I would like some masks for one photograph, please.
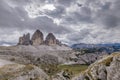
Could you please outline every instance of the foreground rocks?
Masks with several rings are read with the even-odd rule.
[[[0,68],[0,80],[44,80],[48,79],[48,77],[46,73],[44,73],[44,71],[39,68],[35,66],[30,64],[26,65],[16,64],[15,63],[13,64],[6,65]]]
[[[82,72],[80,76],[76,78],[72,79],[75,80],[119,80],[120,78],[120,72],[119,74],[120,70],[120,53],[113,53],[115,54],[111,54],[110,56],[107,56],[102,59],[97,61],[90,66],[86,71]]]

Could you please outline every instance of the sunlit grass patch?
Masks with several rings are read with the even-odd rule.
[[[88,67],[88,65],[83,65],[77,64],[73,64],[71,65],[59,65],[59,67],[58,68],[64,71],[65,70],[67,69],[68,71],[73,72],[71,73],[75,75],[78,74],[83,71],[85,71]]]

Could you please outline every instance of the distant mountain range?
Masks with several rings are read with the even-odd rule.
[[[113,43],[99,44],[90,44],[80,43],[78,44],[73,44],[71,47],[71,48],[76,49],[91,49],[96,48],[100,50],[101,51],[111,52],[109,53],[120,51],[120,43]]]
[[[80,43],[78,44],[74,44],[70,47],[75,48],[88,48],[101,47],[112,47],[113,46],[120,47],[120,43],[112,43],[100,44],[90,44]]]

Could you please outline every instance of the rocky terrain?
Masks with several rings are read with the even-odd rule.
[[[119,74],[120,70],[120,53],[114,53],[108,56],[106,56],[99,60],[89,66],[87,70],[81,73],[79,77],[72,79],[75,80],[119,80],[120,78],[120,72]]]
[[[1,59],[0,76],[2,80],[71,80],[72,78],[73,80],[84,80],[85,78],[86,80],[120,80],[118,78],[119,77],[119,73],[117,71],[119,71],[119,57],[120,56],[119,53],[116,53],[109,56],[103,53],[102,54],[90,53],[90,54],[82,54],[81,55],[78,52],[75,52],[69,48],[66,48],[66,51],[65,48],[60,50],[60,48],[57,49],[55,46],[47,46],[47,48],[46,48],[46,45],[42,45],[38,47],[38,46],[32,46],[32,45],[29,45],[29,46],[20,45],[18,46],[10,46],[10,47],[0,47],[0,59]],[[74,64],[88,64],[89,62],[91,62],[90,64],[93,63],[92,65],[90,65],[90,67],[88,67],[88,69],[86,70],[87,67],[85,65],[82,66],[75,67],[75,65]],[[99,59],[97,62],[96,55],[99,56],[100,58]],[[76,76],[78,75],[78,73],[81,73],[81,75],[79,77],[75,77]],[[69,68],[70,68],[70,70],[75,70],[76,69],[76,72],[73,71],[69,71]],[[60,68],[58,66],[61,65],[63,69],[61,70],[61,67]],[[69,65],[71,65],[72,63],[73,67],[69,67]],[[115,79],[112,79],[111,76],[113,76]],[[95,63],[93,63],[94,61],[96,61]],[[76,61],[76,59],[79,59]],[[93,60],[93,62],[90,61]],[[3,64],[3,63],[6,63],[6,64]],[[83,71],[82,74],[81,71]],[[76,72],[77,72],[77,75],[76,75]],[[15,73],[16,75],[13,75]],[[8,76],[8,77],[5,77],[5,76]],[[60,47],[59,45],[58,47]],[[102,56],[100,57],[100,55]],[[65,67],[65,65],[67,66]],[[74,67],[76,68],[74,69]],[[74,79],[73,77],[75,77]],[[104,54],[104,57],[103,57]]]
[[[49,78],[48,77],[46,73],[41,69],[31,64],[26,65],[15,63],[9,61],[3,60],[1,60],[0,65],[1,63],[5,65],[1,65],[0,68],[0,80],[42,80],[40,79],[44,80]]]
[[[95,51],[90,49],[90,50],[83,49],[79,50],[75,50],[63,44],[57,39],[53,33],[48,33],[48,34],[45,39],[43,34],[40,30],[36,30],[32,36],[30,36],[29,32],[28,34],[24,34],[23,36],[19,38],[19,41],[17,45],[13,46],[0,46],[0,62],[1,60],[0,67],[0,80],[2,79],[3,80],[70,80],[77,75],[83,71],[86,70],[89,65],[93,63],[97,60],[99,60],[105,56],[109,55],[108,53],[104,52],[98,52],[96,49]],[[78,80],[80,79],[82,80],[84,79],[78,78]]]
[[[22,45],[19,45],[15,46],[5,47],[1,46],[0,49],[0,80],[49,80],[50,76],[53,75],[58,72],[57,68],[56,68],[59,64],[63,64],[63,63],[67,62],[67,60],[66,58],[70,51],[71,53],[71,48],[70,48],[63,46],[49,46],[45,45],[37,46],[30,45],[28,46]],[[62,56],[61,54],[62,52]],[[65,55],[63,55],[64,53]],[[66,57],[64,56],[66,55]]]

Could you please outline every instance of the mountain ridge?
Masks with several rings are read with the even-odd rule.
[[[91,44],[81,43],[77,43],[79,44],[75,44],[71,45],[71,48],[88,48],[99,47],[103,47],[114,46],[117,45],[115,46],[120,46],[120,43],[109,43],[97,44]]]
[[[63,45],[55,36],[53,33],[48,33],[48,34],[45,39],[44,41],[44,35],[41,31],[37,29],[33,34],[31,39],[30,37],[30,33],[24,34],[23,36],[19,37],[18,45],[50,45],[48,46],[55,45],[59,45],[59,46]]]

